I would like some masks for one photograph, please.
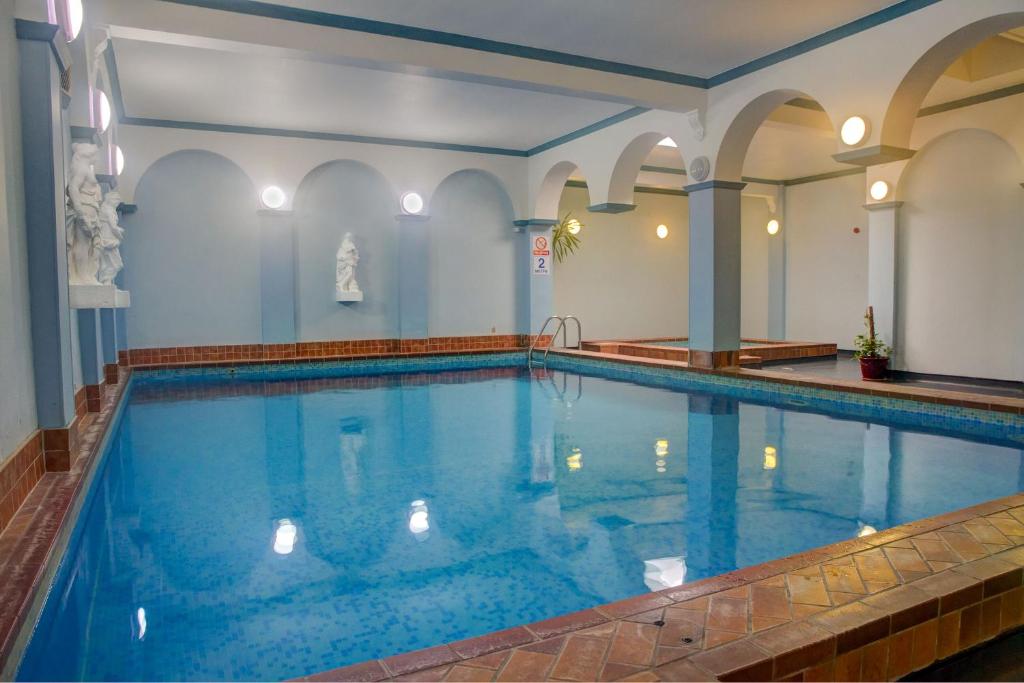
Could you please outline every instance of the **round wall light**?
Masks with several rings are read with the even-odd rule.
[[[665,239],[668,235],[668,229],[666,225],[662,224],[657,226],[656,230],[656,234],[659,239]]]
[[[868,123],[866,119],[860,116],[851,116],[841,125],[840,135],[842,142],[848,146],[855,146],[863,142],[867,135],[869,130]]]
[[[767,224],[766,229],[769,235],[774,235],[778,233],[780,228],[779,221],[775,219],[771,219]]]
[[[123,152],[119,146],[115,145],[113,147],[114,165],[115,175],[121,175],[124,169],[125,159]]]
[[[103,91],[97,91],[97,100],[99,115],[100,132],[103,133],[108,129],[111,121],[111,109],[109,99]]]
[[[418,214],[424,209],[424,200],[417,192],[407,192],[401,196],[400,205],[403,212],[407,214]]]
[[[283,190],[276,186],[271,185],[263,189],[260,196],[262,204],[267,208],[276,210],[281,208],[285,204],[286,196]]]
[[[574,235],[578,234],[581,230],[582,226],[579,220],[573,218],[567,221],[567,229],[570,234]]]
[[[875,181],[870,187],[869,192],[872,199],[879,201],[885,199],[889,193],[889,187],[888,183],[882,180]]]
[[[66,11],[67,21],[66,34],[67,42],[71,42],[76,39],[82,27],[84,15],[82,0],[66,0]]]

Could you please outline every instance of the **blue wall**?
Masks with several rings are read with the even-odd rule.
[[[228,159],[206,151],[190,150],[168,155],[150,167],[140,181],[134,197],[139,210],[122,221],[127,233],[122,248],[126,265],[125,283],[133,298],[127,315],[128,335],[132,348],[176,346],[260,343],[260,249],[255,188],[243,171]]]
[[[513,230],[514,211],[510,198],[495,177],[483,171],[467,170],[450,175],[436,190],[429,205],[431,254],[430,285],[430,335],[437,336],[483,335],[493,332],[508,334],[516,332],[516,257],[517,235]]]
[[[353,339],[394,338],[398,336],[397,274],[397,227],[395,216],[398,210],[398,200],[386,179],[374,169],[362,163],[345,160],[322,165],[305,178],[295,197],[294,228],[296,232],[297,332],[299,340],[307,341]],[[361,258],[355,275],[364,295],[363,302],[339,303],[334,300],[336,252],[346,231],[352,232]]]

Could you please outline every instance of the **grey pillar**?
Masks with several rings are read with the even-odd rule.
[[[532,219],[516,222],[516,226],[521,230],[522,240],[517,259],[518,267],[517,282],[519,307],[520,331],[532,338],[539,333],[542,326],[549,316],[553,314],[553,259],[552,238],[555,221],[551,220]],[[551,327],[548,334],[555,330]]]
[[[264,344],[291,344],[296,343],[295,250],[291,211],[260,210],[261,250],[261,313],[262,339]]]
[[[896,348],[896,284],[898,217],[902,202],[893,201],[864,205],[868,212],[868,304],[873,307],[876,333],[887,344]],[[899,355],[897,350],[893,356]],[[893,366],[897,364],[894,358]]]
[[[64,190],[65,185],[64,170],[65,145],[62,120],[60,74],[68,65],[66,45],[57,27],[46,23],[16,20],[16,30],[19,46],[19,75],[26,216],[34,374],[39,425],[45,429],[59,429],[68,426],[75,418],[72,360],[71,321],[68,290]]]
[[[689,363],[697,367],[713,368],[737,366],[739,361],[740,337],[740,288],[741,266],[740,241],[741,234],[740,211],[742,183],[712,180],[685,187],[689,194]]]

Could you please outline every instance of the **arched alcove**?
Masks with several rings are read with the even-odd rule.
[[[558,220],[558,210],[563,190],[569,178],[580,170],[577,164],[571,161],[563,160],[552,165],[544,175],[535,193],[532,218],[547,220]]]
[[[987,38],[1016,27],[1024,25],[1024,11],[999,14],[971,23],[953,32],[928,49],[913,65],[902,79],[891,99],[882,123],[881,144],[904,148],[909,147],[911,135],[921,104],[935,83],[951,64],[965,52]]]
[[[618,157],[612,172],[608,190],[608,203],[634,204],[634,186],[643,165],[661,140],[672,139],[666,133],[655,131],[648,131],[637,136],[628,143]],[[676,147],[678,159],[685,170],[685,161]]]
[[[231,160],[206,150],[182,150],[158,159],[145,172],[136,187],[135,200],[140,210],[122,219],[127,234],[121,247],[125,263],[125,286],[132,294],[132,306],[127,312],[127,335],[133,348],[260,343],[260,248],[256,192],[248,176]]]
[[[337,160],[319,166],[304,178],[296,193],[294,223],[296,234],[296,334],[300,341],[351,339],[385,339],[398,337],[397,272],[397,228],[395,216],[399,208],[396,193],[382,174],[364,163],[352,160]],[[337,250],[346,231],[352,233],[359,255],[356,277],[364,296],[362,302],[338,303],[334,297]]]
[[[511,199],[498,179],[486,171],[472,169],[455,172],[444,179],[431,197],[429,230],[431,242],[430,291],[430,336],[454,336],[516,333],[517,258],[517,236],[513,229],[514,211]]]
[[[936,138],[917,153],[904,173],[901,183],[903,202],[897,249],[897,326],[903,364],[911,371],[1024,381],[1024,364],[1021,349],[1024,345],[1024,311],[1019,302],[1024,288],[1024,270],[1019,266],[1024,249],[1024,194],[1019,185],[1022,164],[1011,146],[1004,139],[986,130],[962,129]]]

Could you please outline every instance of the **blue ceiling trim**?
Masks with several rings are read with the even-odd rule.
[[[263,17],[385,36],[419,41],[583,68],[700,88],[707,88],[707,79],[700,77],[551,50],[381,21],[286,6],[254,0],[162,0],[165,2]]]
[[[726,71],[707,79],[708,87],[714,87],[845,38],[937,3],[942,0],[902,0],[895,4],[813,37]]]
[[[574,140],[622,121],[627,120],[651,110],[643,107],[634,107],[625,111],[602,120],[527,150],[526,156],[532,156]]]
[[[708,78],[594,58],[568,53],[387,22],[279,5],[255,0],[161,0],[171,3],[243,14],[432,43],[578,67],[705,89],[719,85],[887,22],[941,1],[937,0],[902,0],[881,10]]]
[[[107,69],[108,78],[112,91],[111,96],[114,108],[118,121],[123,123],[126,119],[126,115],[115,55],[113,41],[109,40],[104,53],[104,57]]]
[[[520,157],[528,156],[526,152],[519,150],[461,144],[391,138],[334,133],[210,123],[135,117],[124,117],[121,122],[130,125],[256,135],[372,144],[475,153]]]

